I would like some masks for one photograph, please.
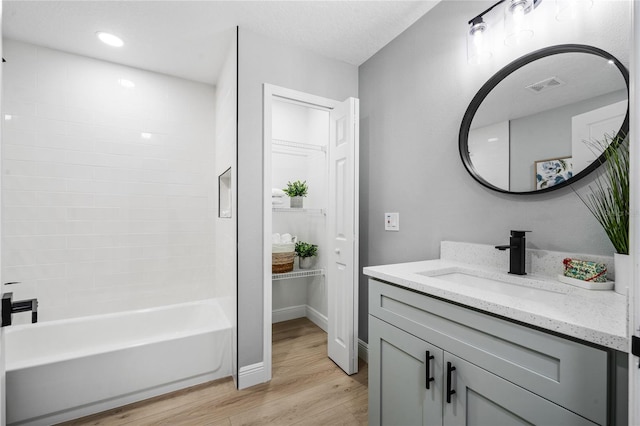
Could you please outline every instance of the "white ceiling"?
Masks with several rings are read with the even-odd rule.
[[[49,0],[45,1],[16,0],[3,2],[2,32],[4,37],[198,81],[215,84],[236,25],[262,35],[355,65],[360,65],[437,4],[439,0],[419,1],[240,1],[161,1],[90,1]],[[125,46],[118,49],[104,45],[94,36],[97,31],[112,32],[125,40]]]

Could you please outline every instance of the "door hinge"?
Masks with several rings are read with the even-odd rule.
[[[631,339],[632,339],[631,351],[632,355],[634,355],[640,357],[640,337],[634,335]],[[640,369],[640,365],[639,363],[639,367]]]

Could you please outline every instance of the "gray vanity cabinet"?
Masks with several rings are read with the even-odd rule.
[[[430,425],[441,424],[443,412],[442,384],[444,351],[410,334],[396,328],[374,317],[369,318],[369,425]]]
[[[565,339],[450,303],[375,280],[370,280],[369,299],[369,425],[508,425],[527,424],[550,425],[588,425],[608,423],[608,351]]]

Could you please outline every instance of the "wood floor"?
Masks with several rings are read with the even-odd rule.
[[[349,377],[328,358],[326,347],[327,335],[307,318],[302,318],[273,325],[273,350],[272,366],[273,378],[269,383],[258,385],[242,391],[236,390],[232,378],[222,379],[193,387],[69,422],[63,425],[287,425],[366,425],[368,403],[367,364],[361,361],[358,374]]]

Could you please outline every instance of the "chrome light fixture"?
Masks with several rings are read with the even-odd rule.
[[[467,35],[467,50],[468,62],[476,64],[482,63],[491,57],[492,53],[490,49],[490,44],[488,38],[490,34],[488,31],[488,25],[484,21],[482,17],[477,17],[469,23],[471,26]]]
[[[504,12],[504,19],[505,37],[504,41],[507,46],[517,45],[533,37],[533,13],[534,5],[533,0],[507,0]]]
[[[467,58],[469,63],[475,64],[483,62],[492,56],[493,40],[498,41],[499,36],[495,34],[500,18],[504,23],[504,43],[509,46],[519,44],[533,36],[533,11],[543,0],[501,0],[475,17],[468,21],[467,42]],[[490,11],[503,4],[504,14],[491,17]],[[574,1],[593,1],[591,0],[556,0],[565,2]],[[493,19],[485,19],[489,16]]]

